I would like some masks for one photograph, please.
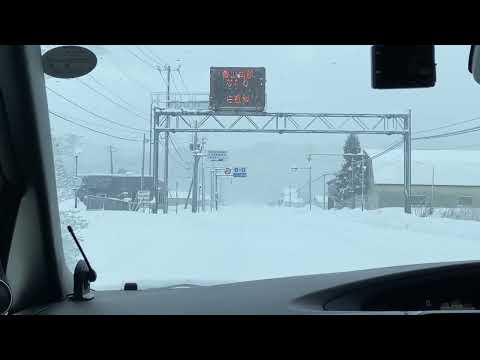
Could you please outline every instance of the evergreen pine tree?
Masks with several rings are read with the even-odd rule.
[[[339,172],[335,180],[335,192],[334,197],[340,208],[349,204],[354,204],[354,195],[360,195],[362,191],[362,156],[351,156],[346,154],[362,154],[359,140],[357,135],[351,133],[347,138],[343,148],[344,152],[344,159],[341,170]],[[363,176],[364,182],[364,191],[366,191],[368,182],[368,171],[366,170],[367,162],[365,157],[364,162]]]
[[[52,136],[52,141],[54,160],[56,180],[57,190],[57,194],[59,202],[65,201],[74,197],[74,180],[71,174],[69,174],[66,170],[64,163],[65,145],[57,138]]]

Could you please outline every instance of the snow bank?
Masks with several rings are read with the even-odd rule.
[[[142,288],[187,282],[201,284],[209,284],[321,273],[336,272],[406,264],[478,259],[480,254],[479,222],[435,218],[422,218],[404,214],[400,207],[363,212],[359,209],[325,210],[314,208],[310,214],[305,208],[259,207],[222,207],[219,212],[193,214],[188,211],[157,215],[117,211],[82,211],[89,224],[83,233],[85,249],[98,274],[98,280],[93,284],[95,289],[120,288],[125,281],[137,281]]]

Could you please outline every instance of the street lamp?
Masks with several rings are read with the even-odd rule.
[[[75,163],[75,181],[78,182],[78,159],[79,155],[82,151],[80,148],[76,148],[74,151]],[[75,208],[77,208],[77,196],[78,186],[76,183],[74,191],[75,204]]]
[[[312,170],[311,166],[307,167],[303,167],[301,168],[297,167],[293,167],[292,166],[291,171],[297,172],[299,170],[308,170],[309,174],[309,181],[308,179],[309,185],[309,211],[311,211],[312,207],[312,183],[311,170]]]
[[[362,160],[362,210],[363,212],[364,204],[364,183],[363,185],[364,179],[363,181],[364,173],[364,158],[365,154],[363,153],[354,154],[352,153],[308,153],[307,155],[307,159],[310,163],[312,159],[312,156],[343,156],[341,157],[349,156],[353,157],[360,156],[362,157],[361,162]],[[354,203],[355,201],[354,178],[354,169],[353,165],[355,165],[355,161],[352,161],[352,198],[353,206],[355,207]]]
[[[326,173],[321,175],[323,178],[323,208],[325,211],[326,207],[326,176],[336,176],[336,174],[332,173]]]
[[[435,168],[433,164],[432,165],[432,174],[431,191],[431,206],[433,212],[434,191],[434,186],[435,172]],[[414,160],[414,162],[423,165],[429,165],[423,162]]]

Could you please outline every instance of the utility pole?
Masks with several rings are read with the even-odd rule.
[[[215,208],[217,212],[218,210],[218,196],[219,198],[218,191],[218,176],[215,170]]]
[[[309,167],[301,167],[303,168],[296,167],[292,167],[291,170],[296,172],[299,170],[307,170],[309,173],[309,182],[308,180],[309,188],[309,204],[310,210],[311,212],[312,195],[311,190],[312,186],[311,173],[311,166],[307,166]]]
[[[323,208],[325,211],[326,207],[326,174],[324,174],[323,177]]]
[[[197,212],[198,204],[198,164],[200,155],[198,149],[198,137],[196,131],[194,135],[193,152],[194,161],[193,176],[193,183],[192,204],[192,212],[195,213]],[[195,124],[195,128],[197,128],[197,121]]]
[[[362,171],[361,176],[362,174],[361,179],[362,183],[361,185],[362,207],[362,211],[364,211],[364,169],[364,156],[362,156],[361,163],[361,167]]]
[[[152,166],[152,138],[153,118],[153,95],[151,95],[150,117],[150,122],[149,141],[149,169],[148,173],[150,177],[151,176]]]
[[[405,199],[404,210],[405,213],[411,214],[411,120],[411,110],[409,110],[408,117],[404,118],[404,122],[407,132],[404,136],[404,195]]]
[[[354,179],[354,170],[353,163],[354,165],[353,157],[358,156],[364,156],[364,154],[344,153],[309,153],[308,155],[307,153],[307,158],[310,163],[312,156],[343,156],[341,157],[351,156],[352,158],[351,167],[352,165],[352,203],[354,209],[355,207],[355,200]]]
[[[168,173],[169,169],[168,162],[169,138],[169,132],[167,131],[164,136],[165,136],[164,149],[164,177],[165,195],[166,193],[164,204],[164,208],[163,210],[164,214],[168,213]],[[170,64],[164,68],[167,70],[167,108],[170,108],[170,85],[171,69]],[[166,120],[166,127],[169,128],[170,126],[170,117],[171,116],[167,115]]]
[[[176,207],[175,205],[176,214],[178,214],[178,181],[176,181]]]
[[[311,212],[312,208],[312,175],[312,169],[310,164],[309,169],[309,209]]]
[[[159,161],[158,157],[159,153],[159,132],[155,130],[153,134],[154,136],[154,141],[153,164],[153,171],[154,199],[154,201],[155,199],[152,213],[157,214],[158,210],[159,198],[159,189],[158,182],[159,184],[158,178],[159,174],[158,173],[159,168],[158,165]],[[155,127],[157,124],[157,117],[155,117]]]
[[[433,165],[432,168],[432,177],[431,194],[431,203],[432,213],[433,211],[434,203],[433,205],[434,199],[434,183],[435,169]]]
[[[293,206],[292,205],[292,187],[290,183],[289,188],[289,207]]]
[[[143,141],[142,158],[141,178],[141,190],[143,190],[144,179],[145,161],[145,149],[146,137],[144,133],[143,137]]]
[[[193,182],[193,177],[190,185],[188,194],[186,200],[184,209],[187,209],[188,205],[188,201],[189,201],[192,190]]]
[[[213,199],[214,195],[213,188],[213,171],[215,170],[210,170],[210,212],[213,212]]]
[[[110,160],[110,173],[112,176],[114,172],[113,163],[113,149],[112,145],[109,146]]]
[[[78,181],[78,154],[76,154],[75,157],[75,173],[76,181]],[[77,193],[78,189],[75,189],[75,208],[77,208]]]
[[[202,176],[201,174],[202,179],[201,180],[202,186],[201,190],[202,202],[202,211],[205,212],[205,180],[204,161],[204,156],[202,156],[201,160],[202,172]],[[202,139],[202,149],[201,147],[202,153],[204,153],[205,149],[206,139],[204,136]]]
[[[352,173],[352,204],[352,208],[355,209],[355,192],[354,183],[355,185],[354,178],[354,163],[353,158],[351,163]]]

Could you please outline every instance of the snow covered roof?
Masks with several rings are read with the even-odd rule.
[[[101,177],[99,176],[106,177],[141,177],[141,174],[136,174],[128,172],[129,173],[119,174],[115,174],[117,173],[112,174],[108,173],[79,173],[77,177],[96,176]],[[144,178],[148,178],[153,176],[144,175]]]
[[[480,151],[462,150],[412,150],[412,185],[432,185],[432,174],[434,171],[434,185],[480,186]],[[404,171],[403,148],[400,149],[391,151],[373,160],[373,175],[375,184],[404,184]],[[383,149],[365,149],[365,152],[370,156],[381,152]]]

